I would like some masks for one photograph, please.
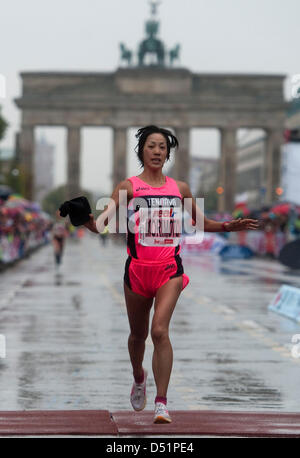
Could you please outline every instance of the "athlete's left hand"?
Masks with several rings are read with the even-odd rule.
[[[257,230],[260,226],[259,221],[255,219],[239,218],[238,219],[230,221],[230,222],[226,224],[226,229],[229,231],[234,231],[253,230]]]

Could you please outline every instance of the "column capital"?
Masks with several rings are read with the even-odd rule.
[[[238,132],[236,131],[240,128],[238,126],[228,125],[224,126],[219,127],[219,130],[222,132],[220,133],[225,132]]]
[[[275,126],[273,127],[266,127],[262,129],[268,134],[275,133],[281,133],[283,134],[285,130],[286,130],[284,126]]]
[[[269,129],[264,129],[264,130],[266,134],[266,139],[267,141],[271,141],[275,140],[276,142],[283,143],[285,142],[284,134],[285,130],[284,128],[267,128]]]
[[[35,124],[22,124],[20,128],[20,132],[25,132],[34,131],[34,130],[36,126]]]
[[[68,124],[64,126],[66,127],[65,128],[69,131],[70,129],[70,131],[74,130],[74,131],[78,130],[80,131],[83,126],[82,125],[78,125]]]

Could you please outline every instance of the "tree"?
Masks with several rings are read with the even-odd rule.
[[[67,200],[67,185],[62,185],[49,192],[48,195],[43,199],[42,206],[43,210],[52,216],[54,216],[59,208],[63,202]],[[90,203],[93,212],[93,198],[91,192],[84,190],[80,190],[80,194],[86,196]]]
[[[4,183],[11,188],[14,192],[15,193],[19,194],[24,195],[25,191],[25,173],[22,169],[22,168],[16,160],[13,160],[10,165],[9,171],[5,174],[4,175]]]
[[[6,128],[7,130],[8,125],[4,118],[2,117],[1,112],[1,106],[0,109],[0,141],[2,140],[5,134]],[[2,172],[2,165],[1,154],[0,157],[0,179],[2,183],[3,179],[5,183],[5,177],[3,177]]]
[[[0,140],[2,140],[5,134],[5,132],[8,126],[8,124],[4,118],[2,117],[1,112],[1,106],[0,109]]]

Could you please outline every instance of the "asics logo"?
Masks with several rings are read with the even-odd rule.
[[[149,187],[138,187],[137,186],[136,191],[145,190],[149,190]]]
[[[168,270],[174,267],[174,265],[172,264],[168,264],[165,268],[165,270]]]

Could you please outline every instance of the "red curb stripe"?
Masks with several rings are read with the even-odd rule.
[[[171,411],[172,424],[153,424],[154,411],[133,412],[129,411],[118,411],[111,413],[105,410],[59,411],[34,411],[10,411],[0,412],[0,435],[31,435],[35,436],[42,435],[80,435],[119,436],[129,435],[133,436],[160,435],[186,435],[264,437],[300,437],[300,413],[273,412],[189,411]]]
[[[119,435],[180,435],[231,436],[254,437],[300,437],[300,413],[259,412],[199,411],[171,411],[170,415],[172,419],[172,423],[166,424],[153,424],[154,412],[145,411],[140,413],[119,411],[111,413],[118,429]]]
[[[109,412],[105,410],[97,410],[77,411],[23,411],[19,412],[13,411],[0,412],[0,435],[105,435],[109,436],[118,434],[117,428],[115,424],[112,420]]]

